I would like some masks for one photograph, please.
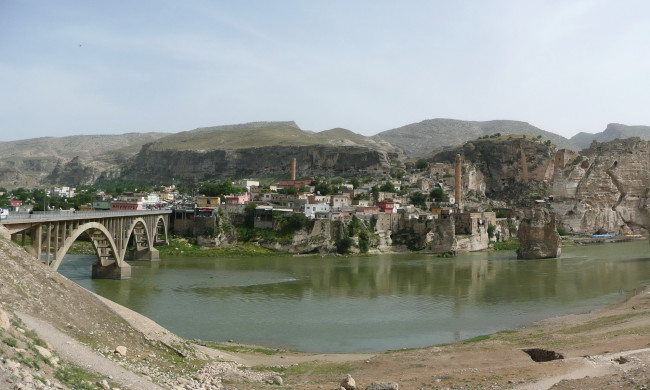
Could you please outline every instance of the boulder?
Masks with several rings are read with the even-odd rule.
[[[119,346],[115,349],[114,353],[124,357],[127,355],[127,348],[123,346]]]
[[[356,389],[356,382],[353,377],[349,374],[340,382],[340,387],[346,390],[352,390]]]
[[[111,390],[110,386],[107,381],[107,380],[103,379],[105,380],[103,380],[96,382],[96,386],[101,389],[104,390]]]
[[[370,386],[366,387],[366,390],[398,390],[398,384],[395,382],[373,382]]]
[[[52,353],[46,348],[36,345],[34,347],[41,356],[47,359],[51,358],[52,357]]]
[[[517,254],[517,259],[531,259],[554,258],[559,257],[561,253],[561,239],[557,231],[555,214],[552,213],[544,207],[536,207],[526,212],[526,218],[521,222],[518,233],[520,244]]]
[[[0,310],[0,329],[7,330],[8,330],[10,326],[10,322],[7,314],[1,309]]]

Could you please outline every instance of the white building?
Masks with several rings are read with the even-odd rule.
[[[331,209],[329,204],[323,203],[319,203],[315,204],[304,204],[304,214],[310,219],[329,218],[330,211]]]
[[[247,179],[242,179],[234,183],[235,187],[244,188],[249,192],[250,192],[251,186],[255,186],[259,187],[260,184],[259,181]]]

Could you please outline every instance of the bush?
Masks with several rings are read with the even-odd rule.
[[[568,234],[566,230],[565,229],[561,227],[557,227],[557,231],[560,236],[566,236]]]
[[[348,237],[344,237],[346,238],[339,239],[336,243],[336,245],[337,253],[342,254],[348,253],[353,244],[353,240]]]
[[[369,246],[370,246],[368,241],[363,239],[360,239],[359,242],[359,248],[361,253],[367,253],[369,250]]]
[[[494,238],[496,229],[495,225],[489,224],[488,225],[487,232],[490,239]]]

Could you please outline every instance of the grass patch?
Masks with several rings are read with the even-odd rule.
[[[490,339],[491,336],[489,335],[481,335],[465,340],[463,340],[462,343],[465,344],[474,343],[484,341]]]
[[[156,247],[162,256],[180,256],[203,257],[222,257],[245,256],[262,256],[285,255],[260,246],[254,243],[243,243],[230,247],[216,248],[204,247],[192,244],[186,241],[172,239],[169,245]]]
[[[250,368],[251,371],[266,372],[270,371],[273,372],[280,373],[284,373],[287,371],[287,367],[269,366],[255,366]]]
[[[39,363],[39,360],[34,358],[25,356],[24,353],[19,353],[18,356],[18,361],[28,367],[38,370],[42,369]]]
[[[48,348],[47,344],[44,340],[40,339],[35,331],[31,330],[27,330],[25,333],[25,336],[32,340],[34,344],[44,348]]]
[[[75,241],[69,249],[68,248],[67,254],[95,254],[95,251],[93,246],[91,242],[87,241]]]
[[[516,250],[518,249],[520,245],[519,240],[518,238],[512,238],[505,241],[499,242],[494,242],[494,250]]]
[[[353,371],[352,365],[349,363],[333,363],[319,364],[315,365],[315,362],[303,363],[288,367],[285,372],[288,375],[292,375],[297,376],[309,373],[311,375],[324,375],[336,377],[345,375]]]
[[[515,334],[519,332],[518,330],[504,330],[497,332],[497,334]]]
[[[266,355],[274,355],[286,352],[281,350],[264,348],[243,346],[239,345],[231,345],[215,342],[205,342],[205,346],[215,349],[221,350],[226,352],[241,353],[254,353]]]
[[[586,332],[623,322],[628,319],[639,316],[643,315],[647,315],[647,313],[640,312],[642,313],[634,313],[608,316],[594,320],[584,324],[561,330],[560,332],[566,334],[575,334],[583,332]]]
[[[2,340],[2,342],[11,347],[17,347],[18,341],[15,339],[11,337],[7,337]]]
[[[97,374],[85,370],[77,366],[68,363],[63,367],[59,368],[54,374],[55,378],[68,387],[72,389],[89,390],[95,390],[98,388],[94,383],[104,378]]]

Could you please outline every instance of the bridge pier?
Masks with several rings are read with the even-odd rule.
[[[130,260],[143,261],[160,261],[159,252],[156,248],[146,248],[141,250],[135,249],[131,250],[129,257]]]
[[[115,263],[111,264],[107,266],[102,266],[100,262],[95,262],[92,266],[92,279],[110,279],[119,280],[130,279],[131,275],[131,266],[125,263],[120,267]]]

